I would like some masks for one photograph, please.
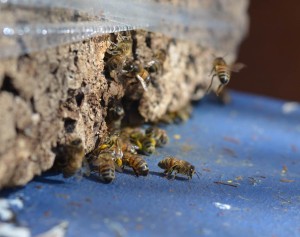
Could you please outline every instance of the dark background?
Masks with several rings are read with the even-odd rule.
[[[250,14],[250,27],[248,35],[241,46],[239,56],[237,61],[245,64],[248,66],[239,73],[234,73],[229,85],[233,89],[290,100],[300,101],[300,9],[300,0],[294,0],[285,1],[281,0],[252,0],[250,3],[249,16]]]

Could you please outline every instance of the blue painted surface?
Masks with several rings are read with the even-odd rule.
[[[79,179],[63,179],[61,175],[46,174],[37,178],[22,189],[3,191],[2,196],[10,197],[23,196],[25,208],[16,214],[20,223],[29,227],[34,235],[45,231],[64,220],[70,223],[67,236],[227,236],[300,236],[300,108],[289,114],[283,114],[282,107],[284,102],[232,92],[233,102],[227,106],[221,106],[206,99],[197,105],[190,120],[186,124],[172,125],[166,128],[171,138],[170,144],[159,150],[154,156],[146,157],[151,173],[146,177],[135,177],[131,171],[117,174],[116,180],[111,184],[102,184],[94,177]],[[156,163],[166,155],[174,155],[187,160],[196,166],[197,170],[202,174],[199,179],[195,176],[190,182],[183,177],[179,177],[175,180],[168,180],[161,176],[161,171]],[[232,180],[238,187],[215,184],[214,181],[227,181]],[[230,205],[231,210],[223,210],[215,206],[215,202]],[[174,134],[178,134],[182,137],[176,141]],[[288,169],[286,173],[282,172],[284,164]],[[289,184],[280,180],[295,180]]]

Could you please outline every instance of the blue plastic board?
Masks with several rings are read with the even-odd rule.
[[[226,236],[300,236],[300,107],[287,104],[285,102],[233,92],[232,103],[226,106],[221,106],[208,98],[195,106],[192,118],[186,123],[167,126],[166,129],[170,137],[170,142],[166,147],[159,149],[155,155],[145,158],[151,171],[147,177],[136,177],[131,170],[117,174],[116,180],[110,184],[102,184],[95,175],[79,180],[75,178],[63,179],[61,175],[47,174],[36,178],[23,188],[2,191],[1,196],[8,198],[21,197],[24,201],[24,208],[16,212],[18,221],[21,225],[28,226],[35,236],[66,220],[70,223],[66,236]],[[165,155],[172,155],[186,160],[195,165],[200,177],[195,176],[189,182],[183,175],[173,180],[166,179],[157,164]]]

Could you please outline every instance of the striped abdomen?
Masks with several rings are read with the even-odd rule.
[[[155,151],[156,141],[154,138],[150,137],[145,137],[141,140],[142,148],[143,149],[141,149],[143,153],[147,155],[151,154]]]
[[[215,68],[216,73],[221,83],[224,85],[228,84],[228,83],[230,79],[230,71],[227,65],[216,65]]]
[[[195,172],[195,167],[189,163],[189,162],[172,157],[166,157],[166,158],[159,162],[158,165],[160,168],[164,169],[166,174],[171,175],[173,172],[174,170],[174,177],[178,173],[189,176],[189,180]]]
[[[100,154],[96,162],[94,162],[94,165],[98,165],[99,174],[101,175],[104,181],[109,182],[113,181],[115,178],[115,166],[114,161],[110,153],[106,153],[104,154]]]
[[[165,159],[161,160],[158,164],[159,167],[168,171],[171,169],[173,169],[177,164],[179,160],[177,158],[171,157],[166,157]]]
[[[123,165],[131,167],[134,171],[136,175],[137,176],[141,175],[143,176],[147,176],[149,171],[148,165],[144,159],[138,155],[129,153],[127,152],[128,153],[124,153],[123,160],[122,159]]]
[[[166,133],[166,131],[157,127],[148,127],[150,128],[146,129],[145,133],[147,137],[151,137],[155,139],[156,143],[156,145],[154,146],[161,147],[167,143],[169,139]]]

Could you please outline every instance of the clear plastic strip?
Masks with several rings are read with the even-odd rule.
[[[2,22],[0,25],[0,48],[1,46],[0,58],[14,56],[64,44],[83,40],[98,35],[136,29],[144,29],[163,33],[172,37],[197,41],[201,42],[202,45],[208,44],[217,47],[221,38],[238,27],[241,24],[223,14],[217,14],[209,8],[197,9],[191,9],[179,7],[175,7],[169,4],[159,4],[151,0],[126,0],[62,0],[58,1],[52,0],[0,0],[0,11],[9,6],[17,8],[28,8],[43,9],[61,9],[72,10],[86,13],[93,18],[93,21],[51,23],[52,22],[40,24],[35,22],[24,24],[6,24]],[[216,34],[208,33],[212,31]],[[22,43],[20,46],[20,39]]]

